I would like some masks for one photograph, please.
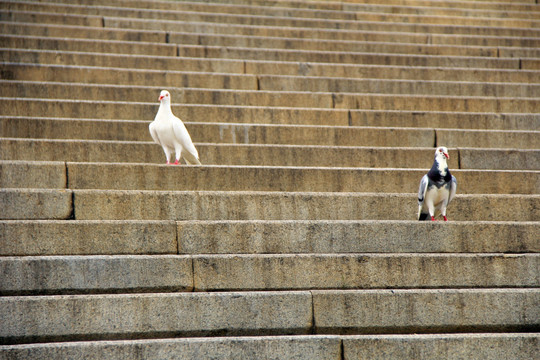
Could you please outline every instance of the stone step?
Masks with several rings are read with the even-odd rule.
[[[294,18],[292,21],[285,17],[235,16],[221,15],[222,19],[240,21],[225,23],[216,22],[221,14],[194,16],[198,13],[186,13],[189,19],[172,21],[161,19],[157,21],[151,19],[102,16],[30,11],[12,11],[0,8],[0,21],[51,24],[58,24],[80,26],[183,32],[188,31],[221,34],[225,34],[306,38],[337,39],[358,39],[357,32],[368,31],[432,34],[509,37],[538,37],[540,30],[531,26],[531,20],[509,19],[515,26],[498,26],[491,24],[472,26],[470,19],[462,18],[468,22],[460,25],[453,22],[455,18],[445,17],[434,17],[435,23],[411,22],[409,16],[404,16],[402,22],[396,21],[357,21],[348,21]],[[445,24],[435,22],[439,20],[451,20]],[[489,23],[491,19],[483,19]],[[425,16],[422,20],[430,18]]]
[[[476,1],[454,1],[444,0],[435,2],[428,0],[417,0],[414,6],[431,7],[443,7],[473,9],[487,9],[491,10],[512,9],[515,11],[523,11],[527,10],[534,11],[538,11],[534,4],[534,0],[521,0],[517,2],[509,0],[501,0],[496,3],[484,0]],[[365,0],[359,1],[355,0],[333,1],[325,1],[315,2],[299,0],[284,0],[279,3],[284,7],[295,7],[313,9],[342,10],[355,9],[358,4],[381,4],[381,0]],[[273,2],[266,0],[214,0],[211,2],[218,3],[239,4],[244,5],[248,4],[264,6],[269,6]],[[406,3],[402,0],[387,0],[383,4],[394,5],[403,5]],[[91,0],[91,4],[101,4],[103,0]],[[71,2],[81,0],[68,0]]]
[[[513,333],[499,334],[462,334],[440,335],[403,335],[355,336],[343,338],[344,359],[367,358],[377,360],[392,358],[414,358],[418,356],[423,359],[439,359],[441,355],[447,360],[457,360],[462,356],[466,358],[503,359],[508,357],[523,360],[533,358],[538,351],[540,333],[511,334]]]
[[[223,136],[239,136],[245,133],[242,125],[248,124],[351,126],[409,128],[508,130],[527,130],[536,131],[540,130],[540,114],[512,114],[445,112],[428,111],[422,112],[408,111],[376,110],[305,109],[238,106],[218,106],[194,104],[173,105],[175,113],[189,124],[197,124],[197,119],[216,118],[228,127]],[[20,102],[12,98],[0,98],[0,102],[4,107],[4,115],[0,115],[0,133],[5,137],[21,137],[57,139],[64,138],[115,140],[131,141],[144,139],[148,125],[155,115],[155,109],[151,104],[130,103],[130,108],[135,108],[140,112],[138,117],[128,111],[115,119],[102,112],[103,118],[85,117],[80,113],[89,112],[90,102],[82,102],[86,105],[77,109],[73,106],[65,106],[62,113],[57,117],[38,117],[34,115],[23,116],[23,103],[28,110],[42,109],[53,101],[46,99],[29,99],[21,98]],[[113,104],[108,103],[94,102],[96,110],[109,107],[115,115]],[[9,115],[15,108],[22,111],[17,115]],[[76,117],[69,117],[69,113],[78,110]],[[60,128],[66,131],[67,136],[55,130]],[[125,132],[126,127],[130,129],[130,133]],[[315,116],[320,112],[325,116]],[[68,105],[75,105],[72,100]]]
[[[212,143],[262,144],[330,146],[353,146],[376,147],[380,146],[396,148],[407,147],[419,147],[430,148],[435,146],[479,148],[535,150],[539,148],[538,131],[447,129],[367,127],[326,127],[306,125],[289,125],[202,123],[185,122],[195,144],[206,140]],[[153,144],[151,139],[141,130],[141,141],[76,140],[15,138],[2,138],[1,148],[5,159],[20,160],[45,160],[100,161],[117,161],[108,159],[119,159],[119,156],[107,157],[107,151],[112,151],[115,146],[130,146],[134,149],[143,149],[145,145]],[[102,154],[81,154],[80,150],[75,151],[77,155],[65,154],[55,159],[50,157],[52,152],[58,152],[62,147],[77,146],[76,142],[86,146],[92,146]],[[49,153],[37,153],[33,148],[40,145],[43,149],[48,149]],[[131,158],[126,153],[125,160],[131,162],[139,162],[138,159]],[[108,146],[110,150],[99,150],[100,147]],[[18,153],[18,149],[26,149],[24,153]],[[143,152],[143,159],[148,158]]]
[[[0,257],[0,267],[3,275],[0,281],[0,296],[27,295],[106,293],[182,292],[181,291],[194,291],[193,260],[191,256],[171,255],[103,255],[99,256],[50,256]]]
[[[57,49],[61,51],[72,51],[92,53],[112,53],[129,54],[165,56],[173,57],[177,56],[178,50],[178,46],[174,44],[131,41],[116,41],[85,39],[79,39],[75,40],[67,38],[37,37],[31,37],[2,34],[0,40],[3,48],[22,48],[45,49]],[[0,12],[0,20],[3,20],[2,12]]]
[[[484,68],[512,68],[519,67],[520,61],[528,62],[525,69],[539,69],[538,61],[535,52],[523,54],[525,58],[532,58],[524,60],[512,57],[512,53],[500,54],[502,58],[473,56],[465,56],[461,53],[442,55],[437,53],[437,48],[429,48],[436,52],[432,54],[417,54],[413,49],[401,48],[402,53],[389,51],[382,42],[382,48],[375,44],[371,52],[337,52],[308,50],[270,49],[263,49],[243,47],[200,46],[194,45],[178,46],[178,56],[187,57],[203,57],[252,60],[314,62],[345,64],[355,64],[359,63],[368,64],[400,65],[411,66],[434,66],[453,67]],[[14,46],[9,44],[13,47],[21,47],[18,45]],[[413,54],[407,53],[412,50]]]
[[[25,220],[21,221],[0,221],[0,256],[56,255],[137,255],[178,254],[176,223],[171,221],[79,221],[75,220],[61,221],[34,221]],[[508,246],[516,248],[517,242]],[[509,234],[503,228],[501,232]],[[525,250],[527,245],[522,245]],[[527,243],[526,237],[523,243]]]
[[[535,308],[540,298],[540,291],[536,289],[473,290],[422,290],[324,291],[313,291],[314,322],[317,333],[330,334],[341,333],[345,334],[364,333],[408,332],[415,328],[415,333],[424,332],[454,332],[459,329],[471,331],[475,330],[487,332],[495,329],[508,332],[513,329],[532,330],[537,329],[540,316]],[[518,301],[519,306],[512,305]]]
[[[203,157],[205,165],[283,166],[318,167],[358,167],[381,168],[429,168],[434,148],[408,148],[296,145],[264,145],[196,143],[198,151]],[[150,142],[92,141],[65,141],[0,138],[0,152],[2,158],[17,161],[32,161],[41,160],[51,162],[61,161],[84,162],[107,162],[120,163],[131,162],[164,164],[164,155],[160,147]],[[452,157],[449,161],[449,168],[454,169],[517,170],[540,170],[539,150],[463,148],[451,149]],[[25,183],[24,178],[19,178],[22,187]],[[55,166],[64,167],[63,163],[59,163]]]
[[[293,7],[273,4],[245,4],[239,5],[202,2],[162,3],[157,4],[130,2],[123,2],[112,7],[110,3],[78,4],[47,4],[32,2],[23,3],[5,3],[3,7],[11,10],[70,13],[145,18],[153,18],[160,17],[171,18],[179,16],[184,12],[217,13],[225,15],[251,15],[255,14],[267,16],[321,19],[348,20],[362,20],[368,15],[375,14],[409,15],[411,19],[416,16],[459,17],[504,19],[508,18],[519,19],[535,19],[536,11],[498,11],[494,9],[485,10],[475,9],[451,8],[439,6],[406,6],[358,3],[354,5],[350,4],[346,8],[328,10],[322,7],[308,9],[301,7]]]
[[[194,255],[129,255],[0,257],[0,266],[3,276],[0,282],[0,295],[5,296],[59,294],[172,292],[193,291],[274,291],[328,289],[429,288],[492,288],[509,287],[532,288],[540,285],[536,272],[540,265],[540,254],[356,254],[306,254]],[[400,268],[399,272],[388,271],[389,268]]]
[[[22,297],[0,297],[0,313],[3,325],[0,329],[0,344],[27,342],[90,340],[101,340],[189,336],[306,334],[309,334],[312,326],[312,297],[310,292],[305,292],[193,293],[129,294],[109,295],[77,295]],[[112,317],[115,321],[109,322]]]
[[[537,240],[540,232],[540,225],[536,222],[464,222],[428,223],[413,221],[221,221],[177,221],[177,231],[179,254],[194,254],[275,253],[355,253],[359,252],[384,253],[479,252],[540,252],[540,245]],[[20,236],[21,242],[28,237]]]
[[[33,97],[54,98],[84,98],[90,100],[115,100],[150,101],[149,88],[144,84],[160,84],[162,88],[190,88],[182,92],[183,96],[178,101],[190,103],[214,103],[220,105],[234,105],[249,104],[253,106],[290,106],[295,103],[303,107],[333,107],[339,101],[353,105],[358,93],[369,94],[398,94],[463,96],[505,98],[528,98],[533,102],[536,94],[540,93],[540,84],[530,83],[499,83],[459,81],[411,80],[376,79],[358,79],[326,77],[267,75],[227,74],[173,71],[151,70],[131,70],[120,68],[112,68],[12,63],[1,63],[0,69],[5,75],[0,96],[10,97],[17,93],[23,94],[22,87]],[[296,92],[310,92],[298,94],[299,99],[283,100],[290,95],[277,96],[265,91]],[[327,99],[321,105],[315,106],[318,96],[310,93],[322,93]],[[337,95],[324,93],[349,93],[342,95],[345,99],[335,99]],[[246,92],[232,90],[252,90]],[[229,88],[231,91],[221,91]]]
[[[268,254],[393,253],[540,253],[539,235],[540,229],[538,222],[471,222],[453,221],[445,223],[435,222],[367,220],[351,221],[295,221],[291,220],[275,221],[146,221],[46,220],[0,220],[0,256],[92,255],[102,255],[209,254]]]
[[[0,199],[4,205],[0,210],[0,219],[9,220],[37,220],[41,219],[58,220],[68,219],[87,220],[415,220],[417,215],[417,193],[394,193],[376,194],[372,193],[268,192],[240,191],[231,192],[213,191],[99,190],[35,189],[12,189],[2,188],[0,192]],[[483,221],[537,221],[540,216],[540,195],[458,194],[448,208],[447,215],[450,220]]]
[[[323,50],[338,49],[331,44],[329,39],[291,37],[294,33],[292,28],[290,36],[273,37],[256,35],[229,34],[225,35],[221,34],[205,33],[186,24],[183,31],[170,32],[128,29],[110,28],[53,24],[43,24],[2,21],[0,27],[5,34],[44,37],[61,37],[127,41],[189,43],[196,43],[208,45],[215,44],[241,46],[258,47],[276,47],[277,43],[282,48],[290,47],[282,42],[287,41],[297,41],[296,46],[303,45],[305,50],[310,43],[310,48],[315,49],[324,46]],[[536,48],[540,44],[540,40],[536,37],[501,36],[487,36],[443,34],[429,34],[409,32],[356,31],[333,40],[334,44],[344,43],[375,42],[394,42],[416,44],[467,46]]]
[[[392,38],[394,33],[384,33],[378,36],[364,36],[364,39],[355,41],[347,40],[336,41],[328,39],[314,40],[299,38],[285,38],[251,37],[243,35],[218,35],[171,32],[168,39],[170,43],[182,45],[186,44],[208,46],[247,48],[282,49],[293,49],[307,51],[347,52],[390,53],[398,53],[432,55],[470,56],[481,57],[538,57],[539,52],[535,48],[534,40],[529,42],[534,46],[505,46],[501,44],[488,46],[475,44],[476,40],[467,38],[460,43],[455,44],[437,43],[432,43],[430,38],[424,43],[405,41],[398,43],[396,39]],[[450,37],[449,41],[454,40]]]
[[[76,360],[101,359],[131,359],[141,356],[145,358],[157,356],[161,359],[193,359],[202,356],[217,359],[277,358],[287,360],[291,359],[304,360],[334,360],[362,358],[377,360],[387,360],[389,355],[393,358],[414,358],[418,356],[426,360],[440,359],[442,353],[447,360],[456,360],[464,358],[480,358],[496,360],[508,359],[523,360],[533,359],[537,352],[540,333],[489,333],[483,334],[463,333],[461,334],[395,335],[353,335],[349,336],[325,335],[272,336],[244,337],[186,338],[110,341],[97,341],[0,346],[0,355],[12,359],[38,358],[42,359],[58,357]]]
[[[306,76],[323,77],[386,79],[420,79],[434,81],[459,81],[509,83],[540,83],[540,72],[536,70],[524,70],[527,60],[521,63],[523,69],[493,69],[473,68],[413,66],[391,66],[380,64],[373,65],[355,64],[307,63],[272,61],[252,61],[204,58],[168,57],[160,56],[87,53],[65,51],[3,48],[0,54],[0,61],[10,63],[45,64],[89,66],[133,69],[144,69],[159,70],[166,68],[170,71],[201,72],[211,72],[237,74]]]
[[[321,22],[317,20],[303,19],[285,24],[279,24],[281,19],[270,19],[265,23],[257,22],[258,18],[245,18],[252,24],[234,23],[223,23],[213,22],[208,18],[200,18],[189,21],[178,21],[166,20],[154,21],[147,19],[126,18],[118,17],[102,17],[103,27],[176,32],[182,32],[188,29],[196,29],[200,32],[208,33],[287,37],[301,37],[312,38],[319,38],[330,39],[334,33],[336,40],[358,38],[351,34],[359,31],[400,32],[410,33],[467,35],[482,36],[538,37],[539,30],[531,26],[526,27],[514,26],[510,27],[480,24],[476,27],[467,24],[414,23],[408,19],[403,22],[365,21],[352,21],[346,22],[349,27],[338,27],[335,21],[325,22],[327,26],[319,26]],[[42,15],[38,13],[12,12],[4,16],[0,16],[1,20],[10,21],[31,22],[30,19],[40,17],[40,22],[56,24],[62,23],[66,24],[96,26],[92,24],[86,24],[85,16],[73,16],[64,23],[61,17],[50,14]],[[228,30],[220,32],[226,26]]]
[[[496,2],[480,1],[439,1],[435,2],[428,0],[416,0],[414,6],[408,5],[402,0],[388,0],[383,3],[379,0],[364,0],[360,2],[355,0],[337,1],[317,1],[317,2],[297,0],[281,0],[279,3],[279,8],[286,8],[292,11],[300,9],[337,12],[349,12],[364,8],[382,7],[385,5],[393,5],[388,9],[396,10],[394,9],[410,8],[412,12],[416,8],[428,8],[423,10],[427,11],[431,8],[440,8],[464,10],[468,9],[473,10],[478,10],[482,12],[510,11],[515,12],[522,12],[527,11],[532,12],[539,11],[535,4],[535,0],[520,0],[519,2],[508,0],[500,0]],[[250,9],[254,6],[261,7],[270,7],[274,8],[278,7],[274,2],[263,0],[215,0],[211,1],[195,1],[187,2],[187,6],[212,7],[219,7],[225,5],[232,7],[231,11],[235,10],[240,11],[245,8]],[[175,3],[147,1],[126,0],[121,2],[127,7],[134,8],[168,10],[177,8],[179,5]],[[110,2],[103,0],[63,0],[62,3],[97,6],[102,5],[110,6]],[[226,12],[226,8],[222,11]]]
[[[363,59],[367,59],[366,63],[381,63],[383,59],[381,54],[385,53],[395,58],[394,63],[382,62],[386,65],[407,65],[426,66],[425,58],[429,56],[437,57],[430,63],[436,62],[451,67],[481,67],[484,63],[491,67],[500,67],[519,66],[521,58],[540,58],[540,50],[533,47],[490,47],[419,44],[412,43],[370,42],[334,42],[308,41],[304,39],[290,39],[266,41],[256,38],[237,37],[195,36],[177,33],[169,36],[172,43],[158,43],[134,41],[120,41],[89,39],[75,39],[56,37],[44,37],[13,35],[1,35],[2,47],[15,48],[30,48],[44,50],[57,48],[62,51],[70,51],[149,55],[153,53],[160,56],[206,57],[257,60],[351,63],[357,63]],[[446,59],[436,59],[439,57],[457,57],[457,64]],[[411,53],[413,57],[402,61],[396,60]],[[504,62],[510,58],[516,58],[510,66]],[[525,68],[534,67],[535,62],[531,62]],[[291,42],[296,50],[288,50]]]
[[[540,111],[540,101],[535,98],[504,98],[482,97],[384,94],[334,94],[333,98],[335,109],[291,107],[273,107],[242,105],[178,104],[172,106],[175,114],[182,116],[180,108],[192,105],[205,113],[203,117],[205,122],[212,111],[221,114],[217,118],[222,121],[221,109],[228,108],[244,111],[249,111],[251,116],[257,118],[254,114],[264,116],[265,120],[245,121],[251,123],[261,123],[304,124],[308,123],[329,124],[328,115],[337,110],[343,110],[334,114],[342,118],[345,125],[349,124],[349,112],[352,118],[352,110],[407,111],[422,115],[427,112],[490,113],[516,114],[520,116],[526,115],[535,119]],[[153,98],[158,88],[151,92],[147,87],[145,94],[152,102],[115,101],[109,100],[63,99],[26,98],[20,96],[25,94],[27,82],[0,81],[2,92],[10,91],[15,97],[0,97],[0,101],[5,107],[4,116],[33,116],[40,114],[55,117],[118,119],[154,119],[159,104]],[[35,83],[34,89],[45,89],[55,85],[48,83]],[[94,90],[97,94],[103,86],[86,85],[84,91]],[[299,114],[313,118],[307,121],[300,121],[293,118]],[[174,93],[182,89],[176,88],[168,88]],[[285,120],[279,119],[280,115],[287,115]],[[127,91],[135,91],[132,85]],[[324,114],[324,121],[318,118]],[[229,122],[238,122],[236,119]],[[64,87],[63,83],[58,85]]]
[[[488,57],[422,55],[415,51],[413,54],[385,53],[353,52],[337,52],[306,50],[252,48],[209,46],[163,44],[148,42],[118,41],[40,37],[34,37],[11,35],[0,35],[3,48],[23,50],[27,49],[69,52],[79,52],[88,54],[154,56],[159,60],[163,57],[170,59],[178,59],[178,57],[213,58],[218,59],[244,61],[248,64],[254,61],[295,62],[319,63],[339,65],[354,65],[358,64],[373,65],[460,68],[465,68],[529,70],[540,70],[540,62],[534,58]]]
[[[420,180],[428,169],[387,169],[357,168],[287,167],[214,165],[198,166],[173,166],[127,163],[67,163],[63,167],[54,162],[46,172],[49,177],[44,179],[44,168],[49,163],[40,163],[0,161],[0,169],[10,175],[6,178],[1,177],[1,187],[6,188],[56,188],[83,189],[186,191],[243,191],[247,189],[251,191],[324,192],[401,192],[411,193],[416,191]],[[468,170],[451,170],[459,182],[467,185],[458,192],[464,194],[537,194],[540,187],[540,171]],[[102,176],[91,176],[98,173]]]
[[[165,337],[223,335],[227,336],[244,335],[315,334],[348,334],[450,332],[481,331],[533,331],[539,320],[535,304],[540,298],[540,291],[535,289],[447,289],[441,290],[339,290],[316,291],[182,293],[101,295],[71,295],[27,297],[0,297],[0,315],[4,323],[0,330],[0,343],[5,344],[36,342],[147,338]]]
[[[520,57],[538,57],[539,51],[537,50],[540,40],[529,37],[525,38],[511,37],[502,38],[490,37],[459,37],[461,42],[447,35],[442,36],[443,40],[435,40],[414,34],[407,35],[382,32],[365,32],[364,36],[356,40],[314,39],[287,37],[282,38],[257,36],[204,34],[197,32],[153,32],[141,30],[122,30],[82,27],[65,27],[11,22],[3,22],[1,27],[6,34],[10,34],[9,43],[15,46],[21,42],[20,36],[29,37],[28,42],[36,38],[50,38],[57,41],[62,38],[73,42],[82,41],[86,43],[92,40],[99,42],[93,47],[98,48],[98,44],[113,40],[119,45],[127,41],[150,43],[167,43],[178,44],[183,48],[187,45],[198,45],[212,47],[267,49],[294,49],[299,51],[373,53],[381,52],[388,53],[407,53],[417,55],[438,55],[515,58]],[[67,49],[76,49],[81,46],[64,41],[63,46]],[[75,36],[65,37],[65,32],[75,32]],[[116,37],[108,35],[116,31],[121,31]]]
[[[358,28],[357,22],[373,22],[429,24],[470,26],[471,17],[478,26],[505,27],[540,28],[540,23],[534,13],[526,12],[507,13],[499,12],[486,13],[494,16],[489,17],[476,11],[463,14],[464,11],[449,10],[436,12],[433,8],[421,14],[418,7],[405,9],[415,9],[404,13],[396,13],[396,9],[391,9],[380,7],[366,11],[366,9],[358,9],[344,18],[330,18],[324,13],[314,13],[313,11],[299,15],[298,10],[294,11],[286,10],[280,13],[279,9],[266,7],[253,7],[247,14],[234,12],[226,13],[219,9],[210,9],[207,5],[202,9],[187,9],[149,10],[138,8],[74,5],[44,4],[40,2],[5,2],[1,4],[1,9],[8,11],[28,12],[90,15],[116,18],[153,20],[177,22],[182,21],[191,21],[227,24],[256,25],[292,27],[333,28],[354,30]],[[479,16],[470,16],[474,13]]]

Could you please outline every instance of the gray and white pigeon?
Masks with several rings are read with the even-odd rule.
[[[422,177],[419,188],[418,197],[418,220],[427,220],[429,215],[432,221],[435,221],[435,216],[440,213],[443,217],[444,221],[448,221],[446,214],[446,209],[448,205],[455,196],[457,187],[457,181],[455,177],[450,174],[447,163],[449,156],[448,151],[446,147],[440,147],[436,149],[434,162],[428,173]]]
[[[150,133],[153,139],[157,144],[161,145],[166,156],[167,164],[170,164],[171,153],[175,152],[176,158],[175,165],[179,164],[180,159],[182,156],[187,163],[193,165],[201,165],[198,153],[184,124],[180,119],[173,114],[171,107],[171,100],[170,93],[166,90],[162,90],[159,97],[160,106],[153,122],[149,126]]]

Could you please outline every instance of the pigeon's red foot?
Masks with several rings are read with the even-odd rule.
[[[445,216],[443,216],[444,220],[444,221],[448,221],[447,217]]]
[[[436,221],[434,217],[435,216],[431,216],[431,221]]]
[[[176,160],[174,164],[177,165],[179,165],[179,160]]]
[[[166,164],[169,165],[171,164],[170,161],[167,161]]]

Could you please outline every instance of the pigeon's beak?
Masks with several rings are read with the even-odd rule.
[[[446,158],[449,159],[449,154],[447,153],[443,153]]]
[[[163,94],[162,96],[161,94],[158,99],[160,101],[164,98]]]

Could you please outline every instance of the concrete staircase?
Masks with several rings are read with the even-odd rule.
[[[293,0],[235,0],[153,1],[59,0],[55,1],[0,1],[0,359],[528,359],[538,358],[540,342],[540,6],[534,1],[367,0],[321,1]],[[203,166],[166,166],[161,148],[152,142],[147,127],[156,114],[160,89],[171,91],[174,112],[183,119],[198,149]],[[448,209],[449,222],[416,222],[418,183],[433,161],[434,147],[444,145],[450,149],[449,166],[458,180],[458,195]]]

